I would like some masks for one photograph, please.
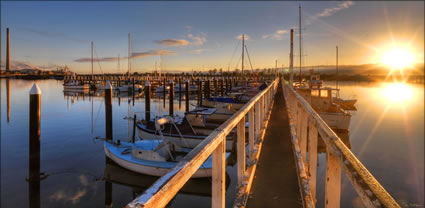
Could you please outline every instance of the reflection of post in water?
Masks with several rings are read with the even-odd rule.
[[[7,101],[7,123],[11,122],[10,121],[10,95],[11,87],[10,80],[8,79],[6,79],[6,85]]]
[[[30,207],[36,208],[40,207],[40,115],[41,91],[35,83],[30,91],[29,122],[30,122],[29,133],[29,175],[28,179],[29,183],[29,201]]]
[[[181,106],[182,96],[182,91],[181,78],[179,78],[179,110],[181,110]]]
[[[112,183],[110,181],[106,180],[105,181],[105,207],[112,207]]]

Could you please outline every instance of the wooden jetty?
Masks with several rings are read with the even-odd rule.
[[[212,191],[212,199],[211,204],[213,208],[225,207],[225,147],[226,137],[235,127],[237,131],[236,155],[237,159],[237,194],[233,207],[316,207],[317,147],[320,139],[326,146],[326,158],[325,207],[340,207],[341,181],[341,171],[346,176],[358,194],[365,207],[400,207],[397,203],[349,149],[333,130],[329,127],[302,97],[282,79],[276,78],[270,85],[255,96],[241,109],[215,130],[202,142],[187,155],[168,173],[160,178],[142,194],[129,203],[126,207],[165,207],[181,189],[207,158],[212,154],[213,160]],[[248,119],[248,139],[245,138],[245,119]]]

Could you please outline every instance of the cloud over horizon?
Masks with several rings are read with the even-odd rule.
[[[288,31],[286,30],[277,30],[272,34],[266,34],[261,37],[264,39],[280,40],[282,40],[284,35],[288,33]]]
[[[168,50],[163,50],[153,49],[148,51],[142,52],[133,52],[130,57],[131,59],[135,59],[147,57],[151,56],[168,55],[175,55],[175,52]],[[118,57],[105,57],[103,58],[94,58],[93,61],[96,62],[107,62],[118,61]],[[82,58],[74,60],[74,62],[78,62],[82,63],[87,62],[91,62],[91,58]],[[122,57],[122,59],[126,59],[129,57]]]
[[[320,12],[314,15],[309,17],[306,21],[307,26],[308,25],[310,24],[315,20],[322,17],[328,17],[333,15],[339,11],[345,9],[347,9],[353,5],[354,5],[354,2],[352,1],[345,1],[341,3],[340,3],[334,7],[330,8],[326,8],[324,9]]]
[[[153,42],[157,43],[163,45],[163,46],[174,47],[186,46],[190,44],[190,42],[184,39],[165,39],[163,40],[157,40]]]
[[[244,37],[245,40],[250,40],[250,36],[246,34],[244,34]],[[234,38],[237,38],[235,39],[242,40],[242,36],[243,34],[239,34],[239,35]]]

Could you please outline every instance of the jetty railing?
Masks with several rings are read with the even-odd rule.
[[[400,207],[397,203],[350,150],[337,135],[322,119],[313,109],[310,104],[291,87],[288,84],[282,83],[284,95],[288,111],[291,134],[291,139],[295,156],[301,194],[304,207],[315,207],[316,203],[316,187],[317,165],[317,148],[319,135],[326,146],[326,168],[325,191],[325,207],[340,207],[341,181],[341,170],[343,170],[345,175],[351,183],[366,207]]]
[[[226,136],[231,132],[233,128],[237,127],[237,154],[237,177],[239,190],[238,195],[245,199],[250,188],[254,175],[256,164],[255,162],[258,158],[261,147],[262,140],[264,136],[270,114],[271,107],[273,103],[278,83],[278,79],[275,79],[268,87],[260,92],[254,97],[241,109],[224,123],[216,129],[196,147],[190,152],[169,172],[160,178],[140,196],[135,199],[126,206],[129,207],[151,207],[156,208],[166,206],[170,201],[212,153],[212,208],[225,207],[225,172],[226,164],[225,159]],[[245,152],[245,117],[248,116],[249,127],[248,152]],[[249,159],[249,164],[245,164],[247,154]],[[235,204],[241,202],[241,200],[235,200]]]

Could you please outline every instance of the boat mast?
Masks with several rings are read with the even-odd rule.
[[[91,75],[93,75],[93,41],[91,41]]]
[[[338,90],[338,46],[336,46],[336,87]]]
[[[130,77],[130,33],[128,33],[128,77]]]
[[[301,23],[301,6],[299,6],[299,49],[300,53],[299,62],[299,82],[301,82],[301,76],[302,60],[302,37],[301,26],[302,28]]]
[[[290,87],[291,85],[292,87],[294,74],[293,63],[293,43],[294,29],[291,29],[290,32],[290,60],[289,64],[290,78],[290,85],[291,83]]]
[[[242,67],[241,65],[242,72],[242,76],[244,73],[244,34],[242,34]]]
[[[118,73],[120,73],[120,54],[118,54]]]

